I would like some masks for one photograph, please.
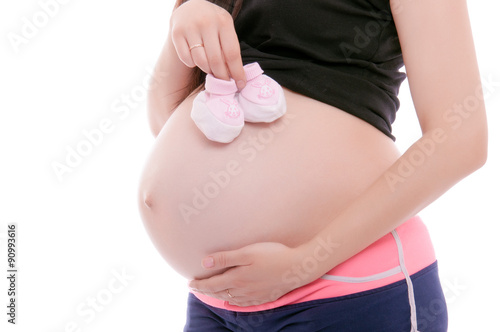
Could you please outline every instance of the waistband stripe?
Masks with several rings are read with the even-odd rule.
[[[391,232],[396,242],[398,250],[400,265],[408,286],[408,292],[410,308],[411,316],[411,332],[419,332],[417,326],[417,320],[416,305],[415,301],[413,285],[405,264],[404,254],[401,240],[396,230],[394,230]]]
[[[399,262],[400,266],[391,269],[380,273],[364,277],[353,277],[335,276],[326,274],[321,277],[321,279],[350,283],[360,283],[374,281],[389,277],[402,272],[407,282],[410,310],[411,328],[411,332],[419,332],[417,328],[417,320],[416,307],[414,295],[413,285],[405,264],[403,248],[401,240],[396,230],[391,231],[397,246]]]
[[[334,281],[350,283],[361,283],[374,281],[390,277],[397,274],[402,272],[400,265],[389,270],[376,274],[364,277],[354,277],[336,276],[325,274],[320,278],[323,279]]]

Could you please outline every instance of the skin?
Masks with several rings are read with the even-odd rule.
[[[227,11],[204,0],[196,0],[190,3],[185,3],[177,9],[175,15],[172,16],[173,42],[180,60],[187,66],[192,68],[196,65],[205,72],[212,74],[216,77],[222,79],[227,80],[231,77],[235,79],[240,89],[244,87],[246,82],[246,78],[243,69],[240,51],[238,45],[238,38],[234,29],[233,21]],[[189,49],[191,45],[203,44],[205,47]],[[196,10],[191,10],[196,6]],[[190,24],[192,22],[196,23],[194,25]]]
[[[258,242],[271,241],[295,247],[310,239],[328,224],[333,216],[344,208],[401,155],[390,139],[365,122],[343,111],[285,89],[285,96],[288,104],[286,116],[270,124],[256,124],[246,123],[240,135],[231,144],[219,144],[207,140],[190,118],[193,95],[185,100],[172,114],[158,136],[143,173],[140,192],[142,218],[157,249],[174,269],[188,279],[198,279],[217,274],[220,270],[204,270],[200,263],[204,256],[216,251],[235,249]],[[188,208],[184,218],[178,207]],[[212,187],[203,199],[197,192],[204,192]],[[219,174],[219,184],[214,179],[213,174]]]
[[[487,156],[487,123],[479,73],[465,0],[396,0],[390,2],[401,45],[412,96],[423,135],[404,154],[395,156],[391,146],[380,132],[369,137],[375,140],[373,145],[386,157],[387,164],[376,166],[379,174],[370,174],[350,197],[335,209],[317,217],[322,221],[314,220],[314,232],[300,241],[283,241],[272,239],[214,252],[203,259],[206,274],[212,276],[190,282],[190,287],[196,291],[241,306],[255,305],[275,300],[295,288],[312,282],[337,265],[351,257],[416,214],[465,177],[485,164]],[[223,67],[217,62],[224,57],[228,74],[238,80],[240,72],[239,46],[230,33],[220,31],[230,28],[229,17],[202,0],[192,0],[173,11],[171,34],[175,47],[167,42],[156,68],[158,75],[168,78],[159,82],[160,90],[150,92],[150,122],[154,135],[167,133],[170,121],[165,125],[181,88],[179,83],[188,77],[190,65],[203,63],[207,72],[213,72],[225,79]],[[335,243],[335,250],[318,262],[316,270],[301,275],[301,285],[285,283],[282,276],[316,254],[319,243]],[[355,130],[358,135],[372,135],[369,127],[334,112],[348,129]],[[197,24],[180,23],[193,9],[202,7],[214,15],[199,20]],[[155,195],[146,195],[153,192],[145,183],[141,191],[142,213],[151,213]],[[201,42],[219,45],[196,49],[189,54],[185,47]],[[425,154],[424,161],[415,164],[415,156],[422,155],[423,147],[433,143],[433,150]],[[455,105],[461,105],[475,97],[474,105],[457,113]],[[411,172],[402,172],[401,164],[413,165]],[[296,96],[296,102],[314,102],[302,96]],[[287,92],[287,98],[294,98],[292,92]],[[175,83],[167,77],[176,77]],[[227,289],[234,297],[228,297]]]

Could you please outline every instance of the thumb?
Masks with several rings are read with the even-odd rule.
[[[236,250],[218,252],[205,257],[202,261],[202,266],[206,269],[221,269],[252,264],[249,256],[244,248]]]

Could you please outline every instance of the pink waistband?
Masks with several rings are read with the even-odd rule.
[[[192,293],[201,301],[211,306],[228,310],[242,312],[252,312],[271,309],[291,304],[321,299],[343,296],[380,287],[405,279],[403,272],[397,270],[400,265],[398,249],[395,237],[389,233],[356,255],[332,269],[323,277],[309,284],[294,290],[275,301],[258,306],[242,307],[229,305],[227,301],[218,300],[202,294]],[[415,273],[433,263],[436,259],[432,243],[427,229],[420,217],[416,216],[407,221],[395,230],[401,241],[406,269],[410,275]],[[368,278],[378,274],[384,277],[378,278]],[[329,275],[338,280],[328,280]],[[355,282],[347,281],[353,278],[358,278]]]

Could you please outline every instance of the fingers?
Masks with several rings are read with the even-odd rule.
[[[209,47],[203,42],[193,42],[188,44],[192,45],[190,46],[197,45],[204,45],[200,47],[190,48],[190,55],[193,62],[193,63],[203,71],[208,74],[213,74],[213,73],[208,62],[206,52],[206,47]]]
[[[212,30],[204,32],[203,37],[204,45],[205,45],[204,49],[203,60],[207,62],[204,63],[211,72],[215,77],[221,79],[225,80],[229,80],[230,78],[229,72],[228,72],[225,58],[222,53],[218,32],[217,30]],[[192,53],[194,59],[196,64],[198,59],[194,57],[200,53]],[[202,70],[204,68],[200,67]],[[202,58],[200,55],[200,59]]]
[[[246,255],[246,251],[243,247],[242,249],[230,251],[220,252],[211,255],[204,258],[202,262],[202,266],[208,269],[222,269],[239,266],[250,265],[251,261],[250,257],[247,253]]]
[[[187,66],[192,68],[197,66],[207,74],[212,74],[217,78],[226,80],[233,78],[237,83],[240,89],[244,87],[246,80],[241,57],[239,40],[235,31],[233,19],[227,11],[212,3],[201,1],[189,1],[176,9],[173,13],[171,29],[172,41],[180,60]],[[204,47],[191,47],[201,43]]]
[[[226,40],[226,35],[220,35],[218,30],[213,29],[207,29],[202,33],[201,37],[189,36],[187,44],[191,46],[202,43],[203,47],[192,48],[189,53],[190,59],[189,63],[193,63],[206,73],[209,73],[220,79],[228,80],[232,77],[236,82],[240,82],[239,88],[243,88],[246,81],[246,76],[243,70],[242,61],[240,51],[239,43],[233,28],[225,30],[234,32],[230,35],[231,40]]]
[[[185,38],[180,34],[175,32],[175,29],[173,29],[172,36],[172,41],[178,56],[181,61],[188,67],[192,68],[196,66],[191,56],[190,46]]]
[[[246,82],[246,78],[243,69],[239,48],[239,42],[236,49],[235,44],[230,47],[226,46],[226,50],[221,49],[221,40],[219,40],[219,32],[211,30],[205,32],[200,36],[196,37],[197,33],[192,33],[192,35],[182,38],[177,34],[172,34],[172,40],[180,60],[187,66],[191,68],[196,66],[206,73],[211,74],[220,79],[229,80],[231,76],[238,82]],[[190,48],[195,45],[204,45],[201,47]],[[225,50],[226,54],[222,54]],[[224,42],[225,46],[228,43]]]
[[[194,291],[204,294],[212,296],[217,295],[217,299],[221,297],[225,300],[229,300],[230,298],[226,291],[230,287],[228,278],[226,274],[220,274],[207,279],[199,280],[191,280],[189,283],[189,287]],[[237,295],[230,293],[233,297]]]
[[[234,29],[234,25],[232,23],[230,28],[225,28],[220,31],[220,36],[221,48],[229,71],[229,75],[235,80],[240,90],[245,86],[246,82],[246,76],[243,67],[240,48],[239,41],[236,33]]]
[[[265,303],[265,301],[250,301],[246,299],[246,297],[238,293],[241,291],[236,288],[232,288],[228,286],[228,282],[223,278],[219,278],[211,277],[213,278],[202,280],[194,280],[190,281],[189,286],[194,292],[200,293],[220,300],[227,301],[230,305],[245,306],[259,305],[260,304]]]
[[[233,280],[241,280],[241,270],[230,269],[223,273],[206,279],[198,280],[193,280],[189,282],[189,287],[198,292],[205,294],[209,294],[213,295],[219,293],[223,297],[229,297],[229,294],[224,294],[228,288],[238,286],[233,284]],[[233,251],[219,252],[205,258],[202,263],[205,268],[212,269],[225,269],[235,267],[246,266],[251,264],[251,260],[250,255],[247,254],[245,248]],[[238,295],[230,293],[234,296]]]

